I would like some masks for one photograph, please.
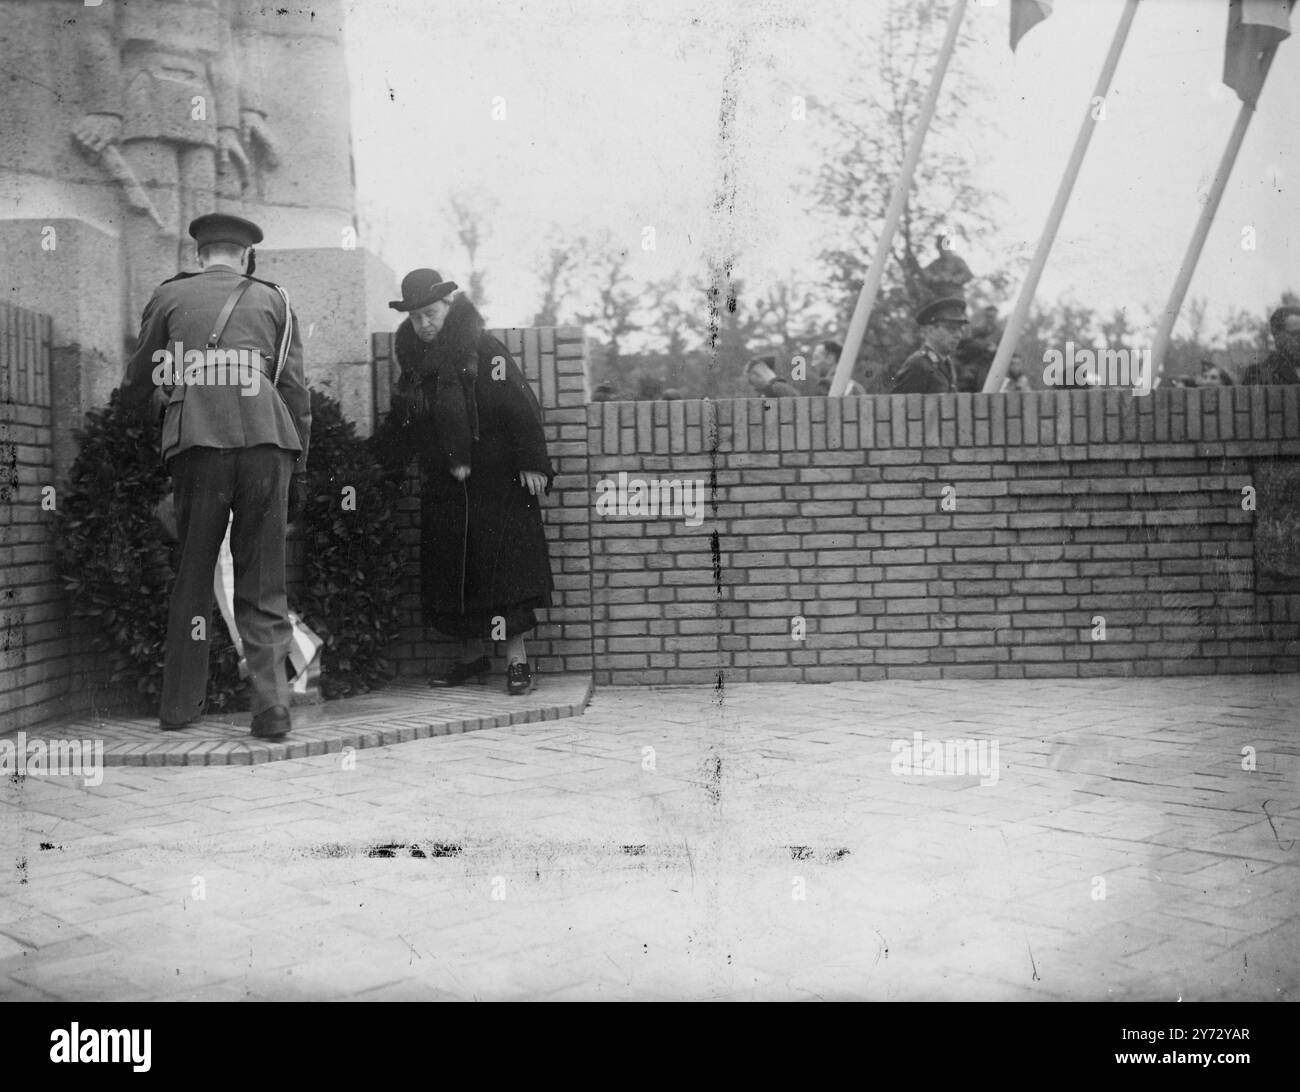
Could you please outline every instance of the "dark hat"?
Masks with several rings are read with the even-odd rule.
[[[934,301],[920,309],[915,316],[918,326],[924,326],[941,321],[968,321],[965,300],[959,297],[946,297]]]
[[[263,240],[263,232],[254,222],[226,213],[215,212],[200,216],[193,220],[189,226],[189,234],[195,239],[197,247],[201,248],[214,243],[227,243],[243,247],[254,246]]]
[[[437,271],[430,269],[418,269],[409,273],[404,277],[401,285],[402,299],[388,302],[391,309],[403,312],[408,312],[422,308],[449,295],[459,287],[453,281],[444,281]]]

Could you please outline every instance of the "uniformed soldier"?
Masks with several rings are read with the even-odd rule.
[[[884,378],[884,393],[898,394],[915,393],[953,393],[958,391],[956,368],[951,356],[969,325],[965,301],[955,296],[935,301],[922,308],[915,317],[921,331],[923,343],[922,348],[907,357],[898,368],[887,372]]]
[[[180,275],[160,285],[145,308],[138,344],[129,362],[121,394],[123,407],[144,417],[158,394],[164,403],[161,449],[174,481],[179,560],[169,611],[160,720],[162,730],[181,729],[199,721],[205,709],[214,569],[232,510],[231,543],[234,564],[236,625],[243,640],[252,689],[252,734],[275,739],[290,731],[290,692],[284,667],[291,640],[285,585],[285,532],[305,500],[305,474],[311,423],[310,398],[304,379],[301,339],[286,293],[277,285],[246,275],[251,247],[264,237],[256,224],[232,215],[215,213],[199,217],[190,224],[202,272]]]
[[[1275,347],[1262,362],[1249,365],[1242,373],[1240,381],[1243,385],[1292,385],[1300,382],[1300,307],[1285,305],[1275,310],[1270,317],[1269,324]]]

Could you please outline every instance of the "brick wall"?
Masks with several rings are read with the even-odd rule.
[[[1077,676],[1297,670],[1300,594],[1256,586],[1255,522],[1283,514],[1243,508],[1243,490],[1264,467],[1292,472],[1300,463],[1300,387],[1216,390],[1159,389],[1146,398],[1118,391],[1065,391],[1016,394],[595,404],[587,410],[593,500],[603,479],[701,479],[709,491],[702,524],[692,529],[681,516],[592,515],[591,531],[595,682],[658,683],[731,680]]]
[[[1300,637],[1300,388],[1161,389],[1142,399],[1120,391],[1063,391],[1020,394],[588,404],[586,347],[580,329],[495,330],[515,354],[543,404],[547,439],[559,476],[543,507],[557,587],[556,600],[530,639],[530,656],[542,672],[593,672],[598,683],[713,683],[730,680],[1076,676],[1297,670]],[[52,481],[51,436],[72,426],[50,420],[50,320],[0,307],[0,708],[2,732],[110,697],[69,628],[55,565],[52,516],[40,508],[40,487]],[[459,651],[421,624],[418,585],[418,479],[412,474],[398,514],[408,553],[402,591],[403,633],[395,653],[402,674],[427,674]],[[699,480],[706,492],[698,526],[675,514],[601,512],[595,504],[621,472],[631,479]],[[375,337],[375,405],[386,405],[394,374],[389,334]]]
[[[556,589],[552,608],[539,614],[539,626],[528,638],[529,661],[543,673],[592,672],[592,645],[589,530],[590,514],[587,485],[587,365],[584,335],[577,327],[490,330],[509,348],[541,402],[548,448],[557,473],[553,489],[542,505]],[[407,549],[401,603],[403,630],[394,652],[401,675],[426,675],[460,657],[460,642],[446,640],[424,627],[421,617],[419,586],[419,477],[412,468],[399,511],[400,534]],[[398,369],[391,355],[391,333],[373,335],[375,388],[374,406],[387,409]]]
[[[52,323],[48,317],[0,303],[0,574],[0,733],[26,727],[50,715],[70,689],[72,668],[68,655],[66,611],[56,566],[53,512],[42,506],[44,487],[55,485],[51,401]]]

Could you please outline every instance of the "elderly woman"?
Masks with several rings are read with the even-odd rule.
[[[462,660],[429,681],[432,686],[456,686],[491,669],[485,640],[505,641],[508,694],[525,694],[533,684],[523,636],[536,625],[535,610],[549,605],[553,583],[539,500],[549,490],[554,477],[543,432],[540,405],[505,345],[485,332],[482,316],[465,295],[451,296],[458,286],[431,269],[418,269],[402,279],[402,298],[389,306],[408,315],[396,332],[394,350],[400,369],[391,411],[375,438],[380,457],[391,470],[403,469],[413,453],[418,459],[421,483],[421,591],[425,622],[443,634],[462,639]]]

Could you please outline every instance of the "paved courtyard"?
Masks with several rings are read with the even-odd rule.
[[[1300,994],[1300,677],[1217,677],[1123,680],[945,681],[597,690],[585,714],[246,766],[109,766],[100,785],[30,775],[0,785],[0,996],[9,999],[637,999],[1296,999]],[[898,768],[939,740],[984,742],[982,768],[914,775]]]

